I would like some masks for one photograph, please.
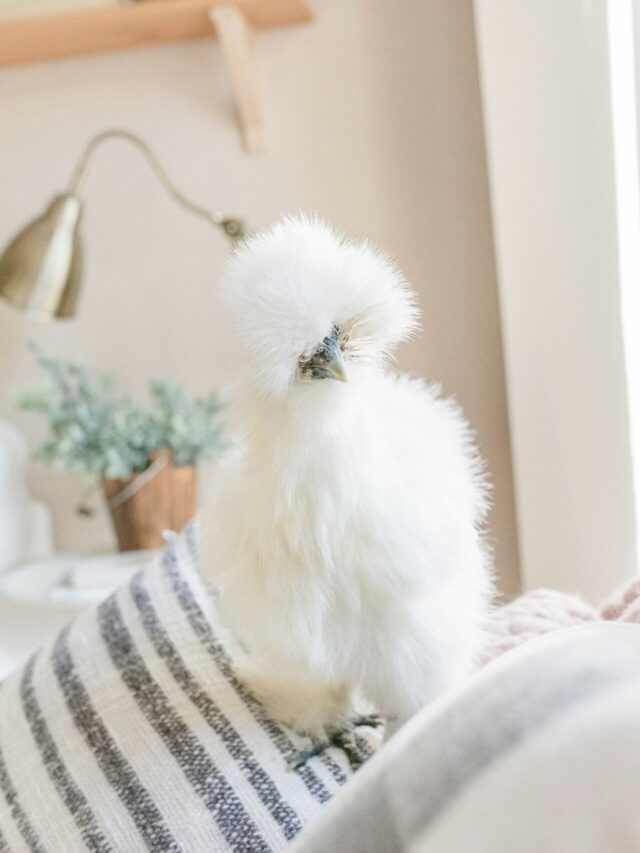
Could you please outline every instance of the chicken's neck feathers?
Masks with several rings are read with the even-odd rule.
[[[372,371],[362,371],[344,385],[331,380],[312,381],[301,383],[284,398],[276,401],[260,398],[255,395],[238,393],[234,419],[235,430],[241,437],[246,458],[259,469],[269,468],[275,477],[280,470],[286,472],[286,479],[290,480],[293,469],[301,476],[311,472],[316,476],[324,467],[336,465],[342,455],[362,440],[370,425],[375,408],[376,388]]]

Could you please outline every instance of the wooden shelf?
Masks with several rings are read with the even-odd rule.
[[[148,45],[215,36],[209,13],[212,7],[235,7],[252,29],[260,29],[309,22],[313,17],[306,0],[171,0],[143,0],[143,2],[121,6],[117,5],[61,14],[0,21],[0,66],[49,60],[86,54],[123,50]]]

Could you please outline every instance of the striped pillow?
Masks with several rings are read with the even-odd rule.
[[[164,851],[274,851],[282,849],[351,777],[347,755],[335,747],[292,771],[288,766],[309,742],[270,719],[236,677],[233,661],[239,650],[217,625],[214,597],[197,572],[194,534],[192,530],[168,547],[156,565],[141,574],[97,608],[82,615],[59,635],[53,646],[34,655],[27,665],[0,685],[0,853],[19,851]]]

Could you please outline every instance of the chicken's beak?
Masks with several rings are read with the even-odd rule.
[[[347,382],[348,377],[345,363],[341,352],[339,348],[336,348],[333,353],[333,357],[326,365],[325,370],[330,377],[342,382]]]

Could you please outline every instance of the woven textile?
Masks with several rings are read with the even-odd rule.
[[[272,720],[236,677],[234,663],[239,651],[217,624],[215,598],[198,575],[192,531],[168,547],[159,561],[95,609],[84,614],[62,632],[52,647],[41,651],[0,686],[0,853],[31,851],[179,851],[277,851],[284,847],[352,775],[345,753],[334,747],[293,771],[288,765],[310,743]]]

